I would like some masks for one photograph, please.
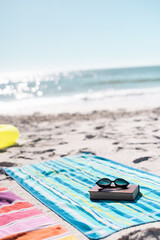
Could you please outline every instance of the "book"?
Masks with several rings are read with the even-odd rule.
[[[90,197],[90,199],[95,200],[134,200],[137,196],[140,190],[139,185],[135,185],[129,184],[125,189],[118,187],[111,187],[102,189],[102,188],[97,185],[93,186],[89,191]]]

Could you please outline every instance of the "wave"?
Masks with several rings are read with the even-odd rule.
[[[153,93],[154,95],[155,91],[159,91],[160,83],[160,67],[149,67],[145,68],[119,69],[109,69],[97,70],[62,72],[37,72],[10,73],[0,74],[0,101],[8,101],[41,98],[46,98],[59,99],[66,99],[78,97],[83,100],[96,99],[100,99],[112,97],[117,96],[140,95]]]
[[[19,100],[9,101],[0,101],[0,114],[30,114],[34,112],[50,113],[54,114],[64,112],[82,112],[94,110],[116,110],[121,108],[136,109],[138,108],[159,107],[160,99],[160,86],[159,88],[139,89],[134,89],[114,90],[114,89],[107,91],[92,92],[84,93],[80,93],[71,95],[51,97],[42,97],[36,98],[24,99],[20,101]]]

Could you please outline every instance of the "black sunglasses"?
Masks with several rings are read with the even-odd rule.
[[[114,183],[116,187],[127,188],[127,187],[129,184],[130,183],[125,180],[121,178],[118,178],[113,181],[109,180],[111,179],[105,178],[103,178],[99,180],[95,183],[100,187],[104,188],[109,187],[111,187],[111,184]]]

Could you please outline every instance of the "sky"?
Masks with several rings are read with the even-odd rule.
[[[136,0],[132,1],[126,0],[0,0],[0,72],[32,71],[63,70],[109,68],[160,65],[160,0]]]

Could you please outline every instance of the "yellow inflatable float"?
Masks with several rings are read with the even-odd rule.
[[[17,128],[12,125],[6,124],[0,124],[0,149],[1,149],[14,145],[19,137],[19,132]]]

